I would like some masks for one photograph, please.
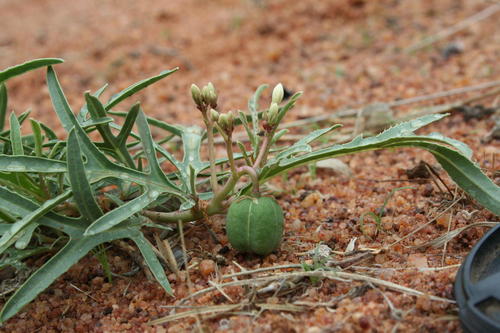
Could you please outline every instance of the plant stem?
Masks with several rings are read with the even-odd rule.
[[[228,163],[229,162],[232,174],[236,174],[237,172],[234,160],[234,157],[232,145],[232,140],[230,135],[228,135],[227,138],[226,143],[226,147],[228,159]]]
[[[207,128],[208,150],[209,154],[210,172],[210,181],[213,193],[215,193],[218,191],[218,187],[216,173],[215,154],[215,150],[213,130],[213,123],[204,113],[204,120]]]
[[[238,169],[238,170],[240,174],[241,175],[245,174],[249,176],[251,180],[253,185],[253,189],[252,192],[255,197],[260,197],[259,179],[256,171],[254,168],[247,166],[243,166]]]
[[[265,162],[266,162],[268,153],[270,148],[271,139],[273,135],[274,131],[272,131],[267,133],[263,140],[262,145],[257,158],[254,163],[253,167],[254,169],[262,167]]]
[[[192,210],[169,212],[167,213],[163,212],[159,212],[147,210],[142,211],[142,214],[147,217],[154,221],[167,223],[186,222],[195,221],[193,220],[202,219],[203,215],[200,210],[195,210],[191,209]]]
[[[222,189],[216,193],[208,205],[205,213],[209,216],[221,213],[225,210],[223,203],[227,196],[234,188],[234,187],[243,174],[249,175],[252,180],[253,186],[253,192],[257,197],[259,194],[259,183],[257,174],[254,168],[244,166],[239,168],[236,173],[233,173]],[[197,220],[203,218],[203,212],[199,209],[193,208],[189,210],[170,212],[167,213],[163,212],[158,212],[147,210],[145,210],[141,213],[152,220],[165,223],[188,222]]]

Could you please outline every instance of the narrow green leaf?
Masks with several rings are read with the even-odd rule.
[[[27,279],[24,283],[4,305],[0,314],[0,323],[4,322],[8,319],[16,314],[23,307],[34,299],[54,281],[95,247],[100,244],[122,238],[129,238],[129,236],[135,236],[133,230],[124,229],[101,234],[90,237],[71,239],[63,248]]]
[[[46,136],[49,140],[57,140],[57,136],[53,130],[51,129],[46,125],[40,122],[39,123],[41,127],[44,131]]]
[[[16,241],[15,246],[18,249],[26,249],[26,248],[29,244],[32,238],[33,233],[39,225],[38,223],[34,222],[33,222],[25,228],[22,233],[18,240]]]
[[[81,152],[79,143],[74,130],[69,133],[67,154],[68,174],[75,201],[81,214],[85,217],[88,222],[92,223],[101,217],[103,213],[96,201],[94,195],[87,178]]]
[[[47,82],[52,102],[55,110],[61,122],[64,129],[68,132],[75,126],[79,126],[77,120],[70,107],[62,89],[58,80],[57,76],[55,72],[50,65],[47,70]]]
[[[126,116],[125,121],[117,137],[118,145],[123,146],[125,146],[128,138],[130,134],[131,133],[140,109],[140,105],[139,104],[135,104],[129,111]]]
[[[271,141],[271,146],[275,145],[280,139],[283,135],[287,134],[290,131],[287,129],[283,129],[276,132],[276,133],[273,137]]]
[[[404,146],[414,146],[423,148],[431,152],[455,183],[473,198],[484,207],[496,215],[500,215],[500,187],[498,186],[481,171],[481,169],[465,156],[460,153],[445,146],[433,143],[426,143],[419,140],[415,142],[407,142]]]
[[[54,58],[44,58],[38,59],[33,60],[14,66],[8,68],[0,72],[0,83],[1,83],[11,78],[22,74],[31,70],[55,64],[62,63],[63,61],[62,59]]]
[[[90,119],[86,121],[85,121],[80,124],[82,128],[87,128],[95,126],[110,125],[114,120],[113,118],[109,117],[104,117],[100,118]]]
[[[294,154],[301,152],[308,152],[313,151],[309,144],[314,141],[336,129],[342,126],[339,123],[330,127],[316,130],[307,135],[296,142],[291,146],[287,148],[278,154],[274,159],[277,160],[281,160],[289,157]]]
[[[67,168],[65,162],[50,159],[31,156],[17,156],[1,155],[0,153],[0,171],[7,172],[24,172],[47,173],[55,173],[66,172]]]
[[[174,68],[174,69],[161,72],[159,75],[140,81],[128,87],[119,93],[112,97],[110,101],[106,104],[105,109],[108,111],[122,101],[131,96],[137,92],[158,81],[168,76],[178,70],[178,68]]]
[[[258,136],[259,129],[258,120],[259,100],[261,95],[264,90],[268,88],[268,84],[263,84],[258,87],[254,94],[250,99],[248,103],[248,108],[250,112],[252,118],[252,122],[254,135],[255,137],[259,137]]]
[[[50,250],[50,248],[46,247],[35,247],[37,248],[32,248],[19,250],[14,248],[11,248],[5,253],[9,255],[0,261],[0,270],[8,266],[15,267],[13,268],[19,269],[26,265],[21,260],[34,256],[41,254]],[[0,236],[1,232],[2,226],[0,226]]]
[[[151,176],[160,181],[173,188],[178,190],[179,188],[167,178],[160,166],[156,155],[156,151],[155,147],[147,121],[146,117],[140,108],[137,120],[137,127],[142,141],[143,149],[145,155],[148,160]]]
[[[80,110],[80,111],[76,117],[77,117],[77,120],[81,123],[85,122],[87,120],[88,110],[87,104],[84,104]],[[108,86],[107,82],[104,86],[99,89],[93,94],[91,95],[96,97],[99,98],[101,95],[105,90]]]
[[[0,84],[0,131],[1,133],[4,129],[7,113],[8,97],[6,85],[4,83]]]
[[[97,129],[101,135],[104,141],[104,145],[113,151],[114,154],[119,161],[125,164],[129,167],[135,169],[135,165],[133,160],[125,145],[120,145],[116,137],[112,134],[110,126],[107,122],[100,124],[96,124]],[[106,112],[104,107],[98,99],[98,98],[87,93],[86,92],[85,96],[89,112],[90,112],[93,121],[106,118]]]
[[[30,121],[34,137],[35,149],[35,155],[38,157],[42,157],[43,137],[41,131],[41,127],[39,122],[33,119],[30,119]]]
[[[23,215],[22,219],[17,221],[13,223],[9,231],[4,234],[0,239],[0,254],[2,253],[21,236],[21,232],[27,229],[24,229],[34,222],[38,222],[39,218],[47,213],[60,203],[64,201],[71,196],[70,190],[64,193],[43,203],[42,205],[33,210],[31,210],[24,215]],[[3,201],[7,200],[3,192],[1,187],[0,192]],[[7,210],[4,202],[0,203],[0,207]]]
[[[170,181],[166,182],[162,179],[157,179],[149,174],[128,168],[115,164],[108,160],[96,146],[92,142],[81,127],[75,127],[75,132],[79,142],[82,153],[86,156],[87,160],[85,168],[90,183],[93,183],[103,179],[112,177],[121,179],[126,181],[138,183],[144,186],[149,186],[157,190],[170,193],[184,199],[187,196]]]
[[[135,169],[134,161],[130,155],[127,149],[126,145],[120,145],[117,139],[111,131],[110,125],[107,123],[103,124],[97,124],[96,127],[102,137],[104,141],[104,145],[111,149],[119,161],[125,164],[130,168]],[[100,101],[96,97],[86,93],[85,98],[92,120],[97,121],[95,120],[106,118],[106,111]]]
[[[182,136],[183,129],[181,126],[177,125],[172,125],[162,121],[149,117],[147,119],[148,123],[152,126],[154,126],[169,132],[178,136]]]
[[[10,136],[12,152],[13,155],[24,155],[24,151],[22,142],[22,138],[20,129],[20,125],[16,116],[13,112],[12,112],[10,116]]]
[[[285,116],[288,111],[294,107],[296,102],[298,99],[302,94],[302,92],[297,92],[292,96],[284,107],[281,107],[279,113],[277,122],[280,123]]]
[[[160,192],[152,190],[148,190],[137,198],[128,202],[121,206],[107,213],[93,222],[86,230],[84,235],[89,236],[97,234],[105,231],[119,224],[127,219],[133,215],[141,211],[157,198],[159,196]]]
[[[429,115],[411,121],[399,124],[376,136],[367,138],[358,137],[348,143],[336,145],[293,157],[289,155],[282,159],[273,159],[268,162],[260,174],[260,181],[262,182],[269,178],[302,165],[328,158],[365,151],[377,149],[403,147],[419,147],[430,151],[457,184],[486,208],[496,214],[500,214],[500,188],[496,185],[471,161],[467,157],[471,150],[463,143],[456,144],[456,141],[437,134],[433,134],[426,136],[418,136],[413,133],[418,128],[440,119],[446,115]]]
[[[0,200],[0,210],[14,214],[16,214],[21,217],[25,217],[30,214],[31,214],[39,209],[46,210],[46,207],[40,207],[40,205],[24,197],[5,188],[0,187],[0,196],[3,200]],[[69,235],[82,234],[84,229],[80,226],[81,220],[80,218],[71,218],[50,212],[43,215],[36,213],[40,216],[37,221],[39,224],[56,229]],[[70,196],[70,193],[63,193],[63,197]],[[54,200],[59,200],[62,198],[57,196]],[[51,205],[50,202],[44,204]],[[15,222],[20,224],[20,221]]]
[[[186,177],[185,182],[186,184],[190,184],[190,178],[191,176],[196,178],[199,172],[210,165],[208,162],[203,162],[201,159],[200,151],[204,133],[203,129],[197,126],[192,126],[185,129],[182,134],[183,150],[184,154],[181,168],[179,168],[182,177]],[[194,174],[190,176],[188,173],[189,166],[193,166]],[[191,193],[194,189],[190,189]]]
[[[14,223],[16,220],[11,214],[1,209],[0,210],[0,220],[4,222],[9,222],[6,224],[0,224],[3,226],[8,226],[8,228],[6,229],[3,227],[0,228],[0,235],[4,235],[2,234],[8,229],[10,229],[11,223]]]
[[[0,185],[9,187],[13,189],[21,194],[27,195],[35,198],[41,202],[44,198],[44,193],[38,185],[25,173],[0,172]]]
[[[31,114],[31,110],[29,109],[19,115],[18,120],[19,124],[22,125],[27,118],[28,120],[29,115]]]
[[[160,120],[151,117],[147,117],[148,124],[155,127],[162,129],[180,137],[182,135],[183,127],[179,125],[172,125]],[[128,114],[128,112],[114,111],[109,111],[106,113],[113,115],[121,117],[126,117]],[[117,125],[113,128],[121,129],[122,128]],[[134,136],[135,139],[138,136]]]
[[[250,127],[246,116],[241,110],[238,115],[242,125],[247,133],[249,139],[253,150],[254,151],[258,149],[258,139],[255,135],[253,131]]]
[[[146,262],[152,273],[160,284],[169,295],[173,296],[173,292],[171,288],[164,270],[155,253],[151,245],[143,235],[144,234],[140,233],[131,239],[135,242]]]

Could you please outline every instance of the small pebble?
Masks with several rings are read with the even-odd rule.
[[[215,271],[215,263],[214,261],[209,259],[204,259],[206,260],[202,260],[199,265],[199,269],[202,276],[207,277]]]

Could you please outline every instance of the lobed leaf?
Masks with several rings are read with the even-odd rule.
[[[469,148],[462,143],[455,145],[455,140],[434,134],[423,136],[414,135],[413,131],[427,124],[440,119],[447,115],[429,115],[411,121],[399,124],[376,136],[367,138],[358,137],[348,143],[336,145],[296,156],[288,155],[279,160],[270,160],[263,169],[260,176],[261,182],[294,168],[320,160],[359,152],[377,149],[403,147],[419,147],[430,151],[451,177],[462,189],[473,197],[483,206],[495,214],[500,214],[500,188],[491,181],[467,156],[470,152]]]

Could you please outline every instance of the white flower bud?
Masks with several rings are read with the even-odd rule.
[[[272,103],[274,103],[278,104],[282,102],[284,95],[284,89],[282,84],[280,83],[274,87],[272,94]]]

